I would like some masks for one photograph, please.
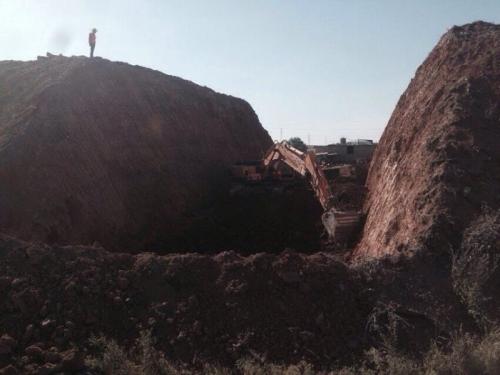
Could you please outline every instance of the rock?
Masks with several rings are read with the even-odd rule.
[[[41,322],[40,326],[42,330],[45,334],[51,334],[54,330],[56,325],[56,321],[52,319],[46,319]]]
[[[120,296],[115,296],[113,299],[113,303],[118,306],[120,306],[123,302]]]
[[[39,359],[43,357],[44,353],[43,349],[39,346],[37,345],[32,345],[25,348],[25,352],[30,358]]]
[[[16,340],[7,334],[5,334],[0,337],[0,355],[10,354],[14,349],[17,343]]]

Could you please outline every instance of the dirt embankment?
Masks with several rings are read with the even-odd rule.
[[[358,260],[403,254],[413,254],[425,247],[438,253],[459,246],[462,232],[481,212],[481,206],[486,205],[494,209],[500,207],[500,148],[498,142],[500,138],[500,26],[481,22],[477,22],[460,27],[454,27],[447,32],[417,71],[408,88],[400,99],[375,152],[367,181],[369,196],[365,202],[366,222],[362,239],[354,253],[354,257]]]
[[[62,366],[63,357],[78,351],[77,359],[83,357],[91,333],[104,334],[125,345],[135,339],[141,330],[150,329],[160,348],[171,360],[199,366],[208,363],[234,364],[237,359],[248,357],[260,357],[275,361],[295,362],[304,359],[317,364],[341,362],[360,354],[366,346],[366,317],[370,310],[369,292],[362,289],[359,276],[331,255],[319,253],[308,256],[287,252],[277,255],[262,253],[244,257],[228,252],[212,256],[191,254],[158,256],[150,253],[137,255],[110,253],[101,248],[75,247],[52,247],[21,242],[5,237],[0,237],[0,337],[0,368],[11,365],[27,374],[43,366],[49,367]]]
[[[190,216],[204,200],[227,185],[228,167],[237,160],[258,159],[271,143],[271,139],[246,101],[218,93],[185,80],[141,67],[98,59],[51,57],[32,62],[0,61],[0,230],[24,239],[66,244],[92,244],[95,240],[109,249],[137,250],[175,238],[190,224]]]

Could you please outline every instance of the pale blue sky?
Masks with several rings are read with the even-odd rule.
[[[500,0],[205,0],[0,0],[0,59],[31,60],[46,52],[80,55],[88,53],[87,34],[92,27],[99,28],[96,55],[152,68],[208,86],[217,91],[244,98],[253,106],[264,126],[276,140],[282,128],[283,137],[299,136],[316,144],[336,141],[342,136],[349,138],[379,138],[395,105],[417,68],[444,32],[453,25],[479,20],[500,22]]]

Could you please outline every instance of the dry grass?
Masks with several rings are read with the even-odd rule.
[[[346,375],[356,374],[367,375],[383,374],[394,375],[477,375],[481,374],[488,375],[500,374],[500,330],[495,330],[481,338],[466,334],[457,334],[450,341],[448,346],[443,348],[433,345],[421,360],[416,360],[400,354],[392,348],[377,350],[373,349],[368,352],[365,360],[362,365],[334,372],[331,374]]]
[[[453,266],[452,271],[454,287],[467,307],[470,313],[480,325],[488,329],[498,324],[498,316],[496,296],[500,282],[500,210],[494,211],[483,206],[483,214],[474,221],[465,232],[461,248],[456,251],[453,257]]]
[[[155,343],[150,331],[143,331],[139,338],[136,347],[130,351],[126,351],[115,342],[104,337],[92,337],[89,342],[96,352],[96,355],[87,359],[87,366],[100,373],[108,375],[181,375],[190,373],[182,370],[174,366],[165,358],[163,353],[155,349]]]
[[[500,328],[480,338],[467,334],[456,334],[445,348],[433,345],[423,358],[419,360],[413,359],[403,355],[393,348],[373,349],[367,352],[362,364],[346,368],[323,371],[315,370],[313,366],[304,362],[293,365],[282,365],[270,363],[264,363],[251,359],[243,359],[237,362],[234,369],[230,369],[214,365],[207,365],[200,371],[189,371],[167,360],[163,354],[154,348],[155,343],[149,332],[142,333],[135,348],[131,352],[127,352],[113,341],[102,338],[93,338],[92,343],[98,354],[87,361],[88,366],[98,373],[105,374],[130,375],[180,375],[196,373],[211,375],[229,375],[233,374],[250,375],[311,375],[315,374],[342,375],[352,375],[356,374],[365,375],[385,374],[392,375],[470,375],[483,374],[487,375],[500,374]]]

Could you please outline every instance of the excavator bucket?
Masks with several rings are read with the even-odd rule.
[[[330,238],[337,242],[348,242],[353,233],[359,225],[361,214],[357,211],[338,211],[332,208],[322,215],[322,222]]]
[[[301,175],[307,178],[312,187],[319,202],[326,211],[322,216],[322,222],[330,238],[337,242],[345,243],[349,241],[360,220],[360,213],[356,211],[338,211],[332,208],[332,192],[323,171],[316,161],[314,152],[302,152],[289,145],[286,141],[282,141],[273,145],[268,151],[262,161],[263,166],[266,168],[274,161],[278,160],[285,163]]]

